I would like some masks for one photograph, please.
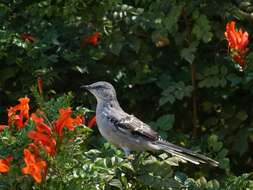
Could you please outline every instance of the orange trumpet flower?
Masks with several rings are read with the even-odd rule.
[[[81,41],[81,47],[83,48],[87,45],[89,44],[95,46],[96,46],[98,42],[101,35],[101,33],[99,32],[94,32],[94,33],[88,36],[84,36]]]
[[[10,167],[10,163],[13,159],[13,157],[11,156],[9,156],[4,159],[0,159],[0,173],[7,173],[9,171]]]
[[[42,179],[42,172],[45,172],[46,170],[47,165],[45,161],[43,160],[36,160],[35,156],[27,149],[24,149],[24,160],[26,164],[26,167],[22,168],[22,173],[26,175],[26,174],[30,174],[34,179],[37,183],[41,183]]]
[[[247,51],[248,51],[247,46],[249,42],[249,35],[247,31],[243,31],[241,28],[238,30],[236,30],[235,25],[236,24],[235,21],[230,21],[232,22],[228,22],[226,26],[226,32],[224,33],[227,41],[228,41],[228,46],[233,59],[235,62],[239,63],[239,64],[243,69],[245,66],[245,60],[244,58]]]
[[[52,131],[50,127],[46,124],[44,123],[44,119],[39,117],[34,113],[31,116],[31,118],[34,122],[36,126],[36,130],[32,130],[28,132],[28,137],[33,140],[35,144],[39,145],[43,146],[42,147],[48,155],[52,156],[55,155],[56,151],[56,141],[52,136]]]
[[[25,98],[20,98],[19,101],[20,103],[17,105],[13,107],[11,107],[7,109],[8,113],[8,122],[9,126],[12,126],[14,124],[18,129],[22,129],[23,128],[25,124],[24,120],[28,120],[29,118],[29,103],[30,99],[27,97],[23,97]]]
[[[68,128],[70,130],[74,130],[75,126],[83,123],[82,117],[80,116],[75,117],[77,118],[73,118],[71,117],[72,111],[70,107],[68,108],[63,108],[59,110],[60,115],[58,119],[56,120],[55,125],[55,130],[57,134],[61,137],[62,135],[62,131],[64,127]]]

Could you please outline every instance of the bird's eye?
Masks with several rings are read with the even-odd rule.
[[[105,89],[103,88],[105,87],[100,85],[95,88],[97,89],[102,89],[100,90]]]

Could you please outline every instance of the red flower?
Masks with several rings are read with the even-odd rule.
[[[93,116],[91,120],[89,120],[87,127],[90,128],[92,128],[96,123],[96,116]]]
[[[4,159],[0,159],[0,173],[7,173],[9,171],[10,167],[10,163],[13,159],[13,157],[11,156],[9,156]]]
[[[75,126],[83,123],[82,117],[80,116],[75,117],[77,118],[71,118],[72,111],[70,107],[68,108],[63,108],[59,110],[60,115],[58,119],[55,122],[55,130],[57,134],[61,137],[62,137],[62,131],[64,127],[68,128],[70,130],[74,130],[74,128]]]
[[[24,127],[25,123],[24,124],[24,119],[28,120],[29,118],[29,104],[30,99],[26,97],[22,98],[20,98],[19,101],[20,103],[17,105],[8,109],[7,108],[8,114],[8,122],[9,126],[12,126],[14,124],[18,129],[22,129]]]
[[[46,134],[33,130],[32,130],[28,132],[28,137],[33,140],[34,140],[34,143],[42,146],[42,147],[48,155],[52,156],[55,155],[56,151],[56,140],[50,136]]]
[[[239,63],[239,64],[243,69],[245,66],[245,62],[244,58],[245,54],[247,51],[247,46],[249,42],[249,35],[247,31],[243,31],[241,28],[238,30],[236,30],[234,21],[232,21],[227,23],[226,28],[225,36],[227,41],[228,41],[228,46],[230,50],[232,57],[235,61]]]
[[[28,145],[28,149],[32,151],[32,153],[36,156],[34,157],[39,157],[40,155],[39,149],[37,145],[33,143],[31,143]]]
[[[44,123],[44,119],[39,117],[35,114],[34,113],[31,115],[31,119],[35,122],[36,127],[36,131],[34,130],[29,131],[28,133],[28,137],[33,140],[34,140],[34,143],[38,145],[41,145],[42,147],[48,155],[52,156],[55,155],[56,151],[56,141],[52,136],[52,131],[50,127],[46,124]]]
[[[51,135],[52,133],[51,128],[47,125],[44,123],[44,119],[39,117],[34,113],[32,113],[31,118],[34,122],[35,122],[37,131],[42,133],[46,133],[47,135]]]
[[[99,32],[94,32],[93,34],[88,36],[84,36],[81,41],[81,47],[83,48],[87,45],[89,44],[95,46],[96,46],[101,35],[101,33]]]
[[[36,144],[41,145],[41,146],[45,151],[48,155],[52,156],[55,155],[56,151],[56,140],[50,136],[47,135],[43,133],[38,132],[38,131],[33,130],[28,132],[28,137],[33,140],[34,140],[35,145]]]
[[[20,38],[25,41],[32,43],[36,42],[36,38],[34,37],[30,34],[26,33],[22,33],[21,35],[20,33]]]
[[[225,36],[228,42],[229,48],[234,49],[235,49],[242,52],[246,50],[246,46],[248,45],[249,41],[248,36],[249,38],[249,35],[247,31],[243,32],[241,28],[240,28],[238,32],[235,28],[235,23],[236,22],[232,21],[228,23],[227,22]]]
[[[41,183],[42,179],[42,172],[44,172],[45,173],[47,165],[45,161],[43,160],[36,160],[36,158],[28,149],[24,149],[24,160],[26,164],[26,167],[22,168],[22,173],[25,174],[30,174],[34,179],[37,183]]]

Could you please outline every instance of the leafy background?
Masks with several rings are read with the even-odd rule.
[[[46,184],[34,188],[53,189],[57,188],[68,189],[146,189],[253,189],[252,172],[253,167],[252,152],[253,139],[252,132],[252,106],[253,68],[252,64],[253,54],[249,51],[247,59],[248,66],[244,72],[240,72],[229,56],[224,34],[226,22],[236,20],[238,25],[246,29],[252,35],[252,18],[251,13],[253,5],[248,1],[217,0],[209,1],[197,0],[193,1],[181,0],[94,0],[1,0],[0,5],[0,98],[0,113],[1,121],[6,121],[6,108],[15,103],[17,98],[25,95],[32,96],[31,88],[39,77],[43,79],[44,96],[48,98],[58,97],[70,91],[74,94],[73,107],[81,105],[94,110],[96,103],[94,97],[80,90],[81,85],[103,80],[113,83],[117,90],[119,100],[124,110],[133,114],[150,124],[162,136],[172,142],[206,154],[220,162],[219,168],[204,166],[194,166],[190,164],[178,164],[176,159],[163,154],[154,156],[147,153],[139,154],[134,162],[124,161],[122,152],[105,142],[95,128],[85,144],[71,144],[69,157],[63,156],[68,166],[58,166],[66,172],[58,180],[53,174]],[[100,40],[97,46],[88,45],[82,48],[80,44],[84,37],[94,32],[101,32]],[[36,38],[34,43],[22,40],[21,33],[27,33]]]

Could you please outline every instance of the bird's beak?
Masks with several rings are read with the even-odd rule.
[[[90,90],[91,88],[91,86],[89,85],[83,85],[79,87],[82,89]]]

